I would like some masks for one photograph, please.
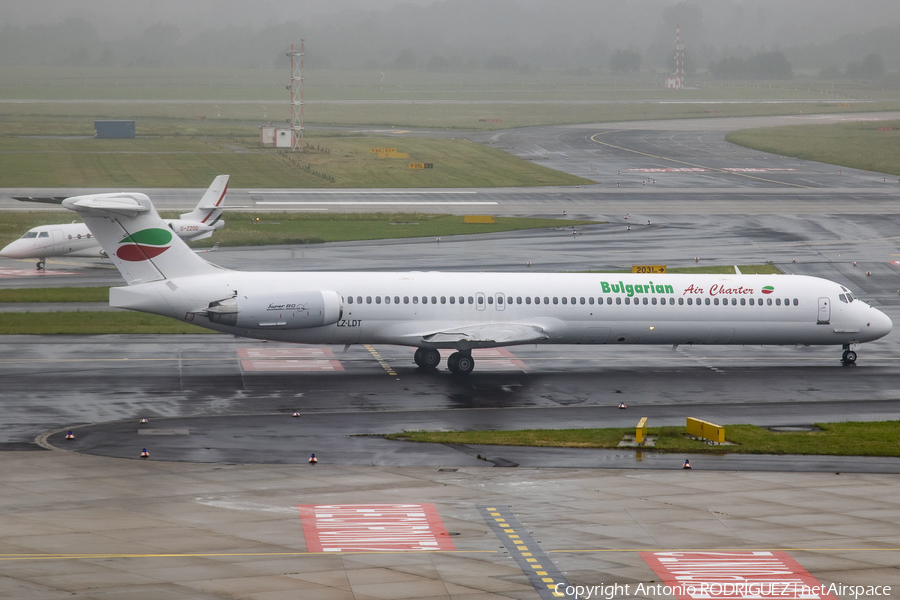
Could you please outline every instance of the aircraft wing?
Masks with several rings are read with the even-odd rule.
[[[512,324],[492,324],[478,325],[449,329],[423,336],[423,341],[431,344],[452,346],[462,348],[487,347],[531,343],[547,340],[549,336],[539,327],[530,325],[510,323]]]
[[[54,204],[60,204],[68,197],[11,197],[18,201],[26,201],[43,203]]]

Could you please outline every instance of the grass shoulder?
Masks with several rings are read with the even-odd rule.
[[[900,421],[816,423],[818,430],[806,431],[776,432],[765,428],[743,424],[726,426],[726,445],[710,446],[704,442],[688,438],[684,427],[667,427],[649,428],[648,435],[657,436],[656,446],[652,450],[662,452],[833,455],[860,456],[900,456]],[[602,428],[588,429],[439,432],[413,431],[386,435],[386,439],[419,442],[465,444],[581,448],[615,448],[626,434],[634,435],[634,428]]]
[[[774,127],[735,131],[726,136],[727,141],[758,150],[784,156],[791,156],[804,160],[821,162],[864,170],[900,175],[900,121],[860,121],[847,123]]]
[[[81,311],[77,312],[50,312],[4,313],[0,323],[0,335],[24,335],[68,334],[79,335],[120,334],[192,334],[203,333],[210,334],[215,332],[158,315],[134,312],[102,312]]]

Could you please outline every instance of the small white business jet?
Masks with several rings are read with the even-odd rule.
[[[468,374],[474,367],[471,349],[527,344],[632,344],[833,345],[843,347],[843,363],[855,363],[857,345],[883,337],[893,329],[887,315],[861,301],[844,285],[820,278],[782,275],[667,275],[605,274],[382,272],[239,272],[218,267],[201,258],[168,228],[144,193],[119,193],[67,198],[62,205],[77,212],[115,263],[129,286],[110,289],[110,306],[163,315],[236,336],[286,342],[321,344],[398,344],[416,348],[414,361],[422,368],[435,369],[441,361],[439,349],[454,349],[446,364],[453,373]]]
[[[74,222],[67,224],[44,225],[32,228],[21,237],[0,250],[0,256],[19,259],[38,258],[37,269],[42,271],[47,257],[72,256],[98,258],[109,258],[85,223]],[[192,212],[182,214],[179,219],[168,219],[164,221],[168,227],[180,237],[188,241],[205,239],[224,226],[224,221],[220,220],[223,210],[222,203],[226,193],[229,179],[229,175],[219,175],[213,182]],[[16,200],[60,203],[64,199],[15,197]]]

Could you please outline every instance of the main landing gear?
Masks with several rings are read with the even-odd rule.
[[[842,356],[841,362],[845,365],[854,365],[857,359],[857,354],[855,351],[851,350],[849,345],[844,345],[844,350]]]
[[[474,361],[469,351],[458,351],[450,355],[447,360],[447,366],[450,371],[458,375],[463,375],[471,373],[474,368]],[[436,369],[440,363],[441,359],[440,354],[437,350],[433,349],[418,348],[415,353],[414,358],[415,363],[420,367],[431,370]]]

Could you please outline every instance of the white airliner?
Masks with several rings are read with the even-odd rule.
[[[109,258],[85,223],[74,222],[67,224],[44,225],[32,228],[20,238],[4,247],[0,252],[0,256],[19,259],[30,258],[38,258],[37,266],[38,270],[44,269],[46,257],[69,256],[100,258]],[[180,215],[180,219],[170,219],[164,220],[168,227],[180,237],[188,241],[205,239],[224,226],[224,221],[220,220],[223,210],[222,203],[226,193],[229,179],[229,175],[219,175],[213,182],[192,212]],[[59,203],[63,199],[41,198],[15,198],[21,200],[28,200]]]
[[[436,368],[441,360],[438,349],[455,349],[446,364],[453,373],[466,374],[474,368],[471,349],[525,344],[651,344],[828,345],[843,346],[843,363],[856,362],[856,344],[881,338],[892,330],[892,320],[838,283],[813,277],[780,275],[683,275],[389,272],[239,272],[214,266],[197,255],[164,224],[147,196],[136,192],[72,197],[62,203],[79,214],[117,266],[129,286],[110,289],[110,306],[163,315],[236,336],[288,342],[323,344],[395,344],[417,348],[414,361],[423,368]]]

